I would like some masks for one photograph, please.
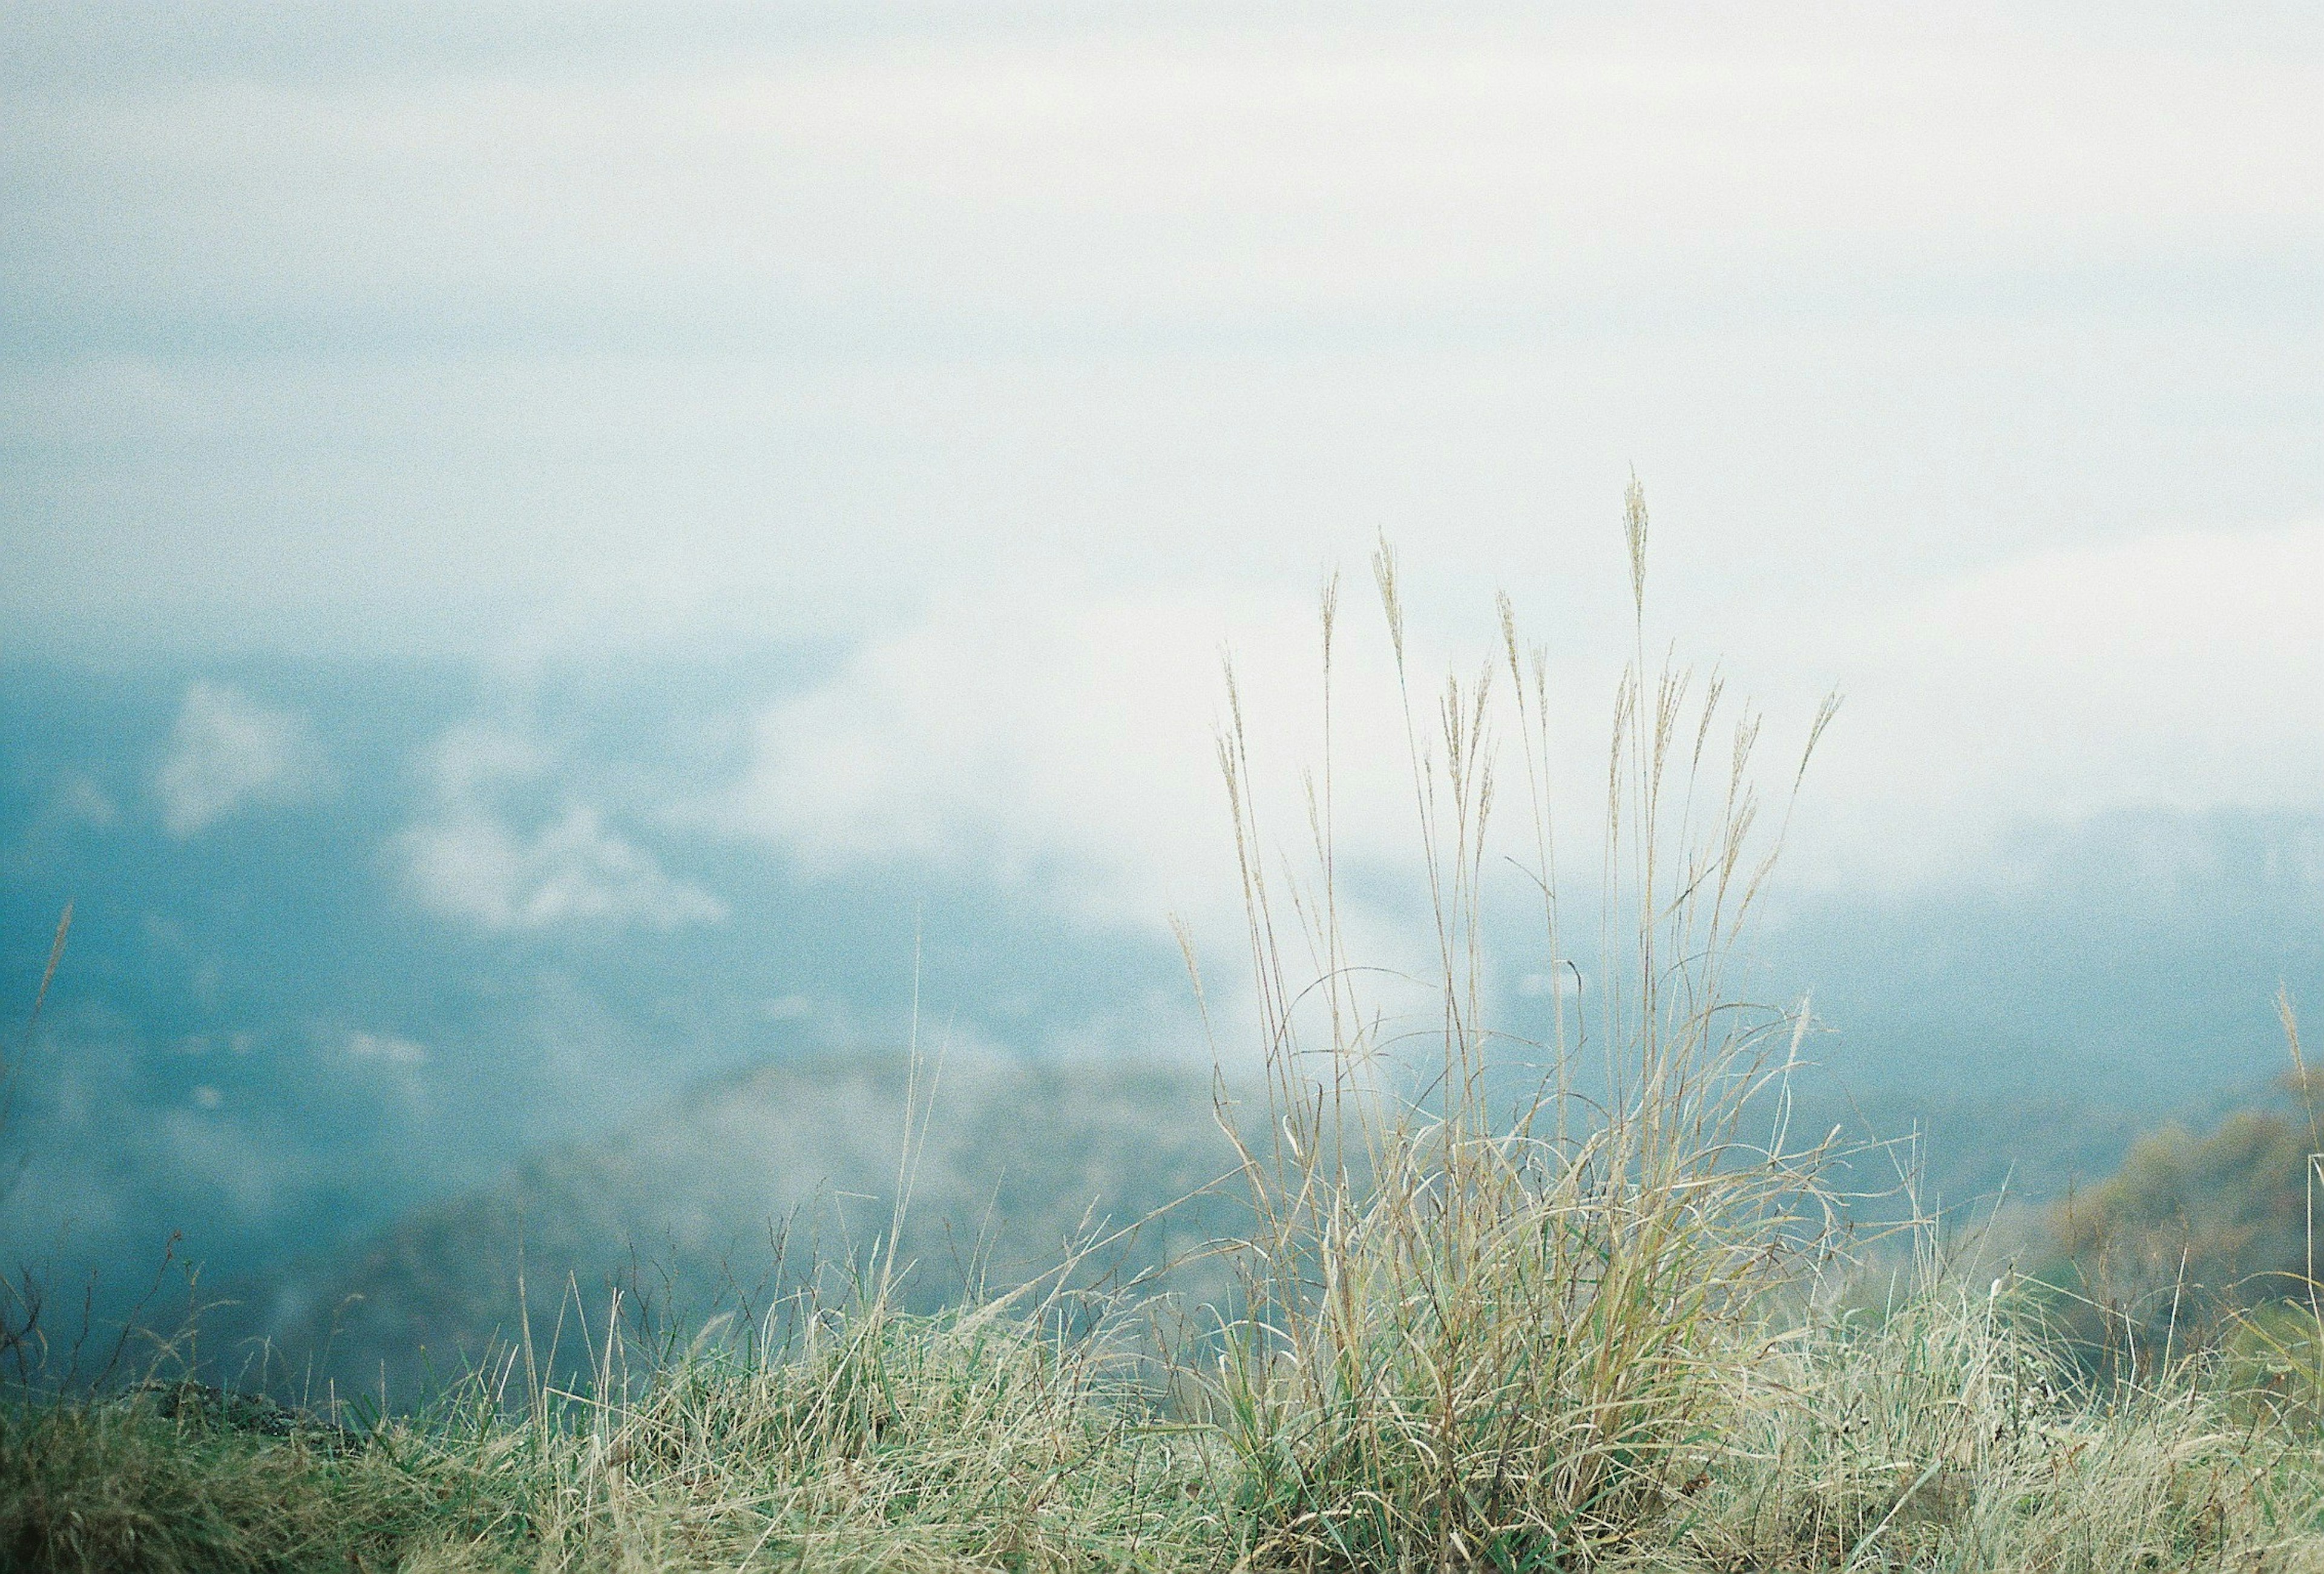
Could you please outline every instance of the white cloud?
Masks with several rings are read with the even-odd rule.
[[[1554,995],[1575,996],[1584,993],[1584,981],[1579,971],[1570,968],[1562,968],[1555,973],[1532,972],[1518,977],[1516,991],[1522,998],[1534,999]]]
[[[189,687],[154,780],[167,832],[181,840],[236,812],[254,808],[287,806],[305,801],[324,785],[319,751],[302,719],[290,712],[264,706],[231,687],[198,681]]]
[[[1849,699],[1811,772],[1794,846],[1805,878],[1880,885],[1989,867],[2018,829],[2077,824],[2119,810],[2324,809],[2324,643],[2313,634],[2315,588],[2324,584],[2324,525],[2267,532],[2152,534],[2123,542],[2036,551],[1821,617],[1777,605],[1729,610],[1689,639],[1721,638],[1733,691],[1757,695],[1768,719],[1762,790],[1783,793],[1803,727],[1822,690],[1837,684]],[[1080,597],[1020,586],[1013,596],[956,602],[867,644],[829,682],[761,712],[750,770],[715,807],[715,817],[825,869],[918,861],[972,871],[1065,910],[1113,921],[1157,922],[1175,910],[1227,934],[1235,911],[1232,848],[1210,738],[1222,706],[1216,653],[1231,634],[1239,647],[1269,830],[1279,851],[1296,851],[1306,835],[1297,769],[1319,762],[1314,611],[1296,599],[1165,594]],[[1367,588],[1345,595],[1335,716],[1339,845],[1349,859],[1412,868],[1416,846],[1404,737]],[[1568,875],[1590,875],[1600,819],[1610,672],[1569,649],[1553,667],[1558,813]],[[1522,760],[1504,731],[1498,812],[1507,831],[1523,813]],[[1424,733],[1443,664],[1415,655]]]
[[[694,884],[670,877],[650,855],[608,829],[595,810],[576,804],[526,834],[474,808],[410,829],[397,840],[407,887],[430,910],[495,931],[529,931],[590,921],[670,931],[691,923],[721,921],[728,915],[725,904]]]
[[[507,804],[512,791],[557,779],[564,764],[556,750],[524,730],[476,719],[452,728],[426,750],[419,764],[435,802],[432,813],[398,836],[389,848],[408,892],[429,910],[493,931],[520,931],[586,923],[672,930],[694,923],[723,921],[729,914],[724,903],[696,884],[669,876],[654,856],[615,831],[597,807],[570,801],[553,815],[523,817]]]
[[[391,1033],[355,1031],[349,1033],[346,1044],[346,1052],[355,1059],[401,1067],[415,1067],[426,1063],[429,1057],[426,1049],[416,1042]]]
[[[768,708],[759,718],[751,767],[708,810],[713,822],[765,838],[808,866],[843,875],[868,867],[946,867],[1000,888],[1004,899],[1111,927],[1141,930],[1165,948],[1173,917],[1192,931],[1217,1051],[1238,1060],[1260,1042],[1235,837],[1213,740],[1226,714],[1221,648],[1234,653],[1275,927],[1285,968],[1305,979],[1314,959],[1300,905],[1320,895],[1303,774],[1323,765],[1319,616],[1311,597],[1227,598],[1172,592],[1093,597],[1022,583],[1010,594],[958,601],[865,647],[825,685]],[[1340,881],[1334,898],[1344,956],[1366,970],[1353,984],[1370,1010],[1427,1023],[1442,996],[1397,980],[1432,978],[1438,966],[1403,716],[1380,609],[1361,565],[1342,585],[1332,681],[1333,837]],[[1591,756],[1554,783],[1553,801],[1569,827],[1594,827],[1610,672],[1572,665],[1553,668],[1552,681],[1588,718],[1556,741]],[[1416,619],[1411,636],[1414,718],[1422,748],[1442,760],[1436,719],[1449,651],[1466,683],[1493,647],[1483,639],[1453,647]],[[1204,1048],[1180,1009],[1125,1003],[1115,1021],[1084,1023],[1076,1052],[1117,1039]],[[1490,880],[1513,879],[1499,852],[1533,861],[1523,834],[1524,766],[1513,745],[1504,759]],[[1511,928],[1499,941],[1522,946],[1538,931]],[[1473,632],[1491,629],[1487,604]]]
[[[2317,588],[2324,584],[2324,525],[2304,524],[2269,531],[2155,533],[2122,542],[2032,552],[1766,642],[1775,665],[1838,679],[1850,698],[1814,775],[1806,834],[1820,879],[1892,879],[1971,867],[2021,825],[2070,825],[2120,810],[2324,809],[2324,643],[2315,632]]]
[[[1204,904],[1234,889],[1231,834],[1212,741],[1222,708],[1221,655],[1231,634],[1263,757],[1279,764],[1314,733],[1314,611],[1294,603],[1258,601],[1231,613],[1219,600],[1169,594],[1090,598],[1020,585],[1012,594],[960,602],[865,646],[829,684],[774,704],[759,717],[749,773],[710,812],[727,827],[766,836],[815,868],[915,862],[972,871],[1089,915],[1159,923],[1171,908]],[[1275,813],[1296,814],[1278,768],[1266,782]]]
[[[688,923],[722,923],[726,904],[696,884],[668,875],[658,858],[607,825],[601,810],[578,801],[524,824],[506,801],[510,791],[558,775],[557,752],[524,731],[474,720],[454,728],[426,750],[420,765],[435,798],[435,812],[401,834],[389,848],[409,892],[428,910],[493,930],[543,930],[578,922],[674,930]]]
[[[1163,8],[816,33],[778,26],[733,48],[398,57],[374,71],[85,72],[0,111],[4,263],[46,331],[90,353],[25,362],[0,384],[0,433],[28,456],[23,560],[0,597],[28,628],[77,619],[309,648],[620,640],[748,645],[771,628],[855,649],[832,682],[770,707],[723,819],[829,867],[922,858],[991,873],[1083,912],[1148,918],[1234,889],[1209,747],[1218,639],[1237,632],[1272,757],[1312,757],[1310,567],[1386,526],[1480,604],[1493,584],[1597,583],[1620,464],[1635,458],[1668,514],[1680,599],[1783,722],[1835,681],[1852,698],[1812,782],[1803,849],[1852,875],[1951,865],[2013,823],[2139,806],[2315,802],[2319,650],[2299,597],[2319,579],[2314,532],[2184,534],[2313,510],[2319,52],[2313,23],[1976,6],[1934,10],[1360,12],[1322,24]],[[585,806],[518,818],[502,790],[553,768],[531,741],[480,728],[438,749],[433,816],[397,844],[414,893],[484,926],[704,921],[723,910]],[[162,788],[177,835],[290,787],[229,712],[218,765]],[[1392,783],[1345,805],[1343,835],[1365,849],[1408,846],[1397,727],[1351,709],[1341,764]],[[171,324],[168,343],[280,334],[299,354],[199,358],[155,352],[137,323]],[[1593,769],[1604,687],[1573,688],[1576,763]],[[1270,777],[1275,829],[1297,837],[1296,786]],[[1791,627],[1756,627],[1725,604],[1782,603]]]
[[[1315,963],[1300,906],[1320,895],[1303,775],[1323,761],[1319,616],[1309,597],[1228,598],[1173,592],[1093,597],[1025,582],[1008,594],[958,600],[865,646],[824,685],[770,706],[758,718],[749,769],[696,817],[767,840],[809,868],[841,877],[869,868],[952,870],[1015,903],[1169,942],[1168,920],[1187,924],[1203,974],[1207,1045],[1180,989],[1126,1000],[1047,1044],[1053,1053],[1103,1053],[1128,1044],[1242,1060],[1261,1043],[1236,843],[1213,738],[1226,714],[1222,649],[1233,652],[1277,943],[1296,990]],[[1333,900],[1345,958],[1365,970],[1349,986],[1390,1022],[1434,1023],[1442,995],[1422,985],[1438,968],[1403,718],[1380,611],[1366,575],[1343,584],[1333,675],[1333,829],[1340,883]],[[1423,747],[1442,759],[1435,730],[1446,648],[1425,625],[1411,629],[1414,717]],[[1512,752],[1501,792],[1506,833],[1517,832],[1524,768]],[[1603,774],[1595,761],[1556,795],[1569,812]],[[1553,681],[1606,702],[1606,686],[1563,670]],[[1465,681],[1490,649],[1480,639],[1458,658]],[[1594,710],[1582,734],[1593,752],[1604,729]],[[1308,994],[1301,1015],[1323,1009],[1323,995]]]

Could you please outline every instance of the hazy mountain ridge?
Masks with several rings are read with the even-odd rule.
[[[927,1114],[906,1159],[906,1097],[914,1074],[903,1056],[870,1054],[771,1066],[718,1079],[612,1136],[558,1148],[518,1163],[485,1189],[419,1208],[349,1252],[307,1263],[271,1286],[254,1287],[243,1328],[272,1338],[287,1372],[314,1370],[375,1387],[383,1364],[401,1389],[422,1360],[441,1375],[520,1330],[519,1246],[537,1338],[547,1339],[569,1284],[595,1325],[616,1284],[659,1302],[647,1310],[684,1322],[796,1279],[815,1260],[857,1264],[889,1228],[899,1174],[912,1187],[896,1255],[909,1269],[906,1303],[928,1309],[957,1299],[972,1274],[1001,1289],[1056,1264],[1068,1243],[1111,1235],[1227,1175],[1234,1157],[1213,1115],[1209,1079],[1193,1073],[1088,1065],[1033,1065],[982,1060],[921,1069],[918,1095]],[[1185,1204],[1093,1256],[1084,1276],[1133,1275],[1189,1253],[1239,1222],[1231,1192],[1222,1190]],[[1184,1277],[1215,1289],[1224,1282],[1215,1264]]]

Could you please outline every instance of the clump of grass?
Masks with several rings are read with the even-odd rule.
[[[1786,1080],[1809,1026],[1804,1012],[1753,1010],[1735,996],[1729,968],[1831,703],[1814,715],[1779,818],[1765,825],[1752,782],[1758,719],[1722,717],[1723,685],[1645,659],[1646,511],[1634,486],[1627,511],[1638,637],[1618,693],[1608,774],[1594,1009],[1557,1014],[1546,1043],[1498,1032],[1482,986],[1497,731],[1523,742],[1544,973],[1569,968],[1545,784],[1550,758],[1546,661],[1522,649],[1506,601],[1496,662],[1415,706],[1394,560],[1383,551],[1375,569],[1406,711],[1410,773],[1434,944],[1417,1027],[1371,998],[1388,990],[1351,960],[1338,912],[1329,767],[1306,789],[1307,848],[1286,862],[1261,837],[1246,726],[1235,707],[1220,749],[1235,816],[1268,1094],[1264,1135],[1240,1149],[1256,1226],[1240,1247],[1245,1301],[1197,1407],[1234,1453],[1231,1511],[1244,1567],[1296,1569],[2103,1569],[2305,1566],[2324,1557],[2324,1449],[2292,1407],[2255,1408],[2245,1364],[2182,1345],[2144,1366],[2095,1378],[2042,1319],[2043,1296],[2008,1278],[1973,1296],[1937,1258],[1933,1224],[1921,1224],[1914,1278],[1869,1306],[1823,1177],[1829,1147],[1790,1143]],[[1509,1060],[1542,1061],[1531,1095],[1497,1108]],[[1337,600],[1327,591],[1323,625],[1327,704]],[[1774,1129],[1746,1127],[1770,1103]]]
[[[1206,1539],[1199,1509],[1205,1461],[1198,1443],[1154,1428],[1155,1416],[1111,1329],[1072,1331],[1054,1301],[1030,1314],[1002,1301],[932,1319],[898,1316],[875,1301],[846,1316],[810,1316],[789,1345],[752,1355],[732,1347],[695,1352],[659,1376],[639,1403],[602,1407],[586,1442],[586,1500],[597,1534],[623,1526],[646,1533],[678,1564],[715,1566],[763,1555],[771,1565],[838,1569],[1065,1569],[1182,1565]]]
[[[1471,684],[1447,683],[1425,723],[1415,715],[1396,563],[1383,548],[1374,565],[1401,691],[1437,967],[1418,1034],[1369,1002],[1340,927],[1328,778],[1309,787],[1307,867],[1277,869],[1259,835],[1246,726],[1237,706],[1221,748],[1236,821],[1268,1070],[1269,1140],[1241,1150],[1258,1227],[1242,1246],[1248,1312],[1229,1332],[1207,1412],[1236,1449],[1254,1564],[1289,1567],[1543,1567],[1589,1564],[1632,1544],[1722,1458],[1768,1366],[1767,1307],[1824,1242],[1817,1153],[1785,1153],[1781,1134],[1747,1138],[1739,1123],[1776,1047],[1796,1049],[1802,1021],[1740,1009],[1722,993],[1721,968],[1768,870],[1751,777],[1757,719],[1724,721],[1720,683],[1692,703],[1687,674],[1644,671],[1645,505],[1634,487],[1628,513],[1640,649],[1618,693],[1604,854],[1610,890],[1629,875],[1630,927],[1614,940],[1620,909],[1610,902],[1600,938],[1623,956],[1625,987],[1600,995],[1603,1063],[1589,1083],[1561,1016],[1547,1044],[1517,1045],[1495,1032],[1485,1006],[1484,880],[1494,805],[1494,725],[1511,720],[1526,745],[1548,972],[1563,968],[1545,787],[1550,719],[1545,655],[1525,653],[1505,601],[1501,654]],[[1511,1054],[1547,1055],[1540,1085],[1511,1112],[1492,1095]],[[1301,979],[1286,960],[1278,908],[1294,914],[1317,977]],[[1396,1071],[1417,1038],[1431,1045],[1418,1088]],[[1327,592],[1323,623],[1327,704],[1337,605]]]

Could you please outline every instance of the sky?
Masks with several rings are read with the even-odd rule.
[[[86,1051],[271,1034],[407,1080],[523,1018],[555,1078],[558,1043],[618,1040],[647,1021],[590,995],[623,955],[706,990],[826,909],[877,940],[880,984],[751,976],[761,1024],[825,1015],[830,1039],[893,1026],[917,912],[1034,1015],[1134,1036],[1175,912],[1231,937],[1234,903],[1211,750],[1231,649],[1283,796],[1315,733],[1315,596],[1335,569],[1347,588],[1343,745],[1350,845],[1385,862],[1405,845],[1398,728],[1367,564],[1383,537],[1399,554],[1418,668],[1480,660],[1504,590],[1552,662],[1566,824],[1589,825],[1615,670],[1636,648],[1620,518],[1634,477],[1653,514],[1646,638],[1763,705],[1778,783],[1821,696],[1844,691],[1792,829],[1790,926],[1867,1023],[1911,1023],[1930,975],[1914,929],[1984,956],[1983,997],[2021,1003],[2057,978],[2055,1021],[2155,1017],[2183,968],[2253,1021],[2315,949],[2324,839],[2324,30],[2307,7],[1009,5],[9,6],[0,12],[0,659],[9,680],[10,977],[36,968],[63,897],[83,902],[88,982],[59,988]],[[251,915],[175,1006],[124,1005],[131,957],[230,908]],[[186,1072],[152,1092],[235,1173],[232,1086]],[[317,973],[371,1013],[232,981],[338,938]],[[455,985],[559,977],[507,1018],[439,1010]],[[688,1069],[765,1047],[706,1005]],[[1073,951],[1140,979],[1120,1000],[1040,962]],[[410,951],[401,995],[359,962],[391,932]]]
[[[2319,782],[2318,644],[2295,625],[2319,558],[2319,30],[2292,7],[2207,16],[2041,8],[1263,8],[993,6],[617,9],[309,7],[14,8],[0,132],[0,422],[14,565],[0,597],[16,651],[132,661],[140,653],[421,654],[503,663],[832,640],[865,653],[850,672],[979,650],[1084,680],[1112,629],[1176,618],[1197,653],[1240,628],[1305,620],[1316,577],[1390,534],[1447,634],[1488,623],[1496,588],[1585,652],[1620,634],[1619,493],[1635,471],[1657,510],[1663,618],[1787,699],[1841,686],[1856,708],[1831,768],[1849,801],[1975,837],[2013,814],[2172,802],[2312,803]]]

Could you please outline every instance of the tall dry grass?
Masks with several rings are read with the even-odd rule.
[[[1728,995],[1723,973],[1774,861],[1753,777],[1758,719],[1730,713],[1723,684],[1645,664],[1646,506],[1635,485],[1626,503],[1637,644],[1617,691],[1608,776],[1595,1012],[1556,1012],[1548,1042],[1519,1042],[1497,1031],[1487,1005],[1487,896],[1502,737],[1521,740],[1528,879],[1543,898],[1535,965],[1551,975],[1575,965],[1559,922],[1546,655],[1526,648],[1504,598],[1499,654],[1471,681],[1416,693],[1396,560],[1384,547],[1373,563],[1406,730],[1411,799],[1437,970],[1419,992],[1433,1001],[1419,1026],[1374,1005],[1370,973],[1351,958],[1340,908],[1332,759],[1307,782],[1303,856],[1285,860],[1262,835],[1248,721],[1233,701],[1219,749],[1236,831],[1266,1072],[1265,1139],[1240,1150],[1256,1227],[1240,1246],[1246,1303],[1203,1397],[1241,1465],[1254,1563],[1301,1567],[1548,1567],[1607,1556],[1709,1478],[1770,1368],[1769,1310],[1827,1245],[1832,1207],[1819,1185],[1820,1147],[1788,1152],[1784,1132],[1742,1129],[1751,1096],[1784,1074],[1806,1023],[1795,1014],[1747,1009]],[[1336,591],[1325,592],[1322,625],[1326,709],[1341,622]],[[1535,1065],[1535,1088],[1512,1109],[1499,1106],[1511,1060]],[[1828,702],[1809,728],[1809,751],[1832,714]],[[1597,1062],[1578,1064],[1594,1032]]]

